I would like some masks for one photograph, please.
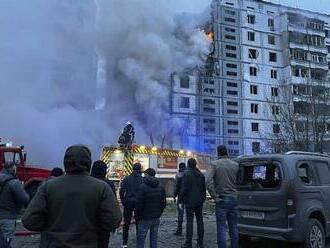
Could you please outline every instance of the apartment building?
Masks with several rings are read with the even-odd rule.
[[[232,155],[259,153],[277,151],[272,142],[273,136],[281,130],[281,124],[277,117],[280,113],[280,107],[286,104],[298,108],[302,100],[301,96],[307,93],[310,84],[328,91],[330,87],[330,15],[322,14],[272,3],[260,0],[213,0],[212,5],[211,23],[213,32],[213,49],[205,67],[197,73],[196,69],[173,75],[171,91],[171,114],[182,121],[189,132],[183,132],[181,146],[206,152],[214,153],[217,144],[226,144]],[[283,93],[291,98],[284,100]]]

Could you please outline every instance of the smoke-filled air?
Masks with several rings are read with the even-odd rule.
[[[70,0],[3,0],[0,5],[0,137],[5,141],[10,141],[18,145],[24,144],[28,153],[28,161],[46,166],[62,165],[63,154],[67,146],[77,143],[87,144],[92,150],[94,159],[99,156],[102,144],[116,144],[120,132],[126,121],[131,121],[136,128],[136,142],[148,144],[150,133],[157,139],[180,125],[169,118],[169,90],[171,73],[189,67],[202,66],[209,51],[209,42],[203,31],[198,28],[209,18],[208,3],[199,1],[193,9],[201,13],[190,14],[184,13],[183,5],[174,1],[156,0],[86,0],[82,1]],[[189,5],[194,5],[192,0]]]

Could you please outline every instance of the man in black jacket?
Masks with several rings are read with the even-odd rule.
[[[119,192],[121,201],[124,207],[124,211],[123,216],[124,214],[123,236],[123,240],[122,247],[125,248],[127,247],[129,228],[131,222],[133,211],[135,216],[136,216],[136,199],[139,188],[142,182],[141,168],[141,164],[136,162],[133,166],[133,171],[130,176],[125,177],[121,183]],[[137,226],[137,220],[136,222],[136,228]]]
[[[107,167],[106,163],[101,160],[98,160],[93,163],[93,164],[91,172],[91,176],[92,176],[108,184],[111,189],[116,197],[116,189],[114,183],[110,180],[106,178],[107,168]],[[98,248],[108,248],[110,236],[110,232],[104,232],[101,230],[100,229],[98,236]]]
[[[174,202],[175,201],[179,194],[181,189],[183,175],[186,169],[186,165],[183,162],[179,164],[179,170],[177,174],[176,173],[175,182],[174,198]],[[178,224],[176,232],[173,234],[180,236],[182,235],[182,228],[184,213],[184,206],[179,207],[179,201],[177,201],[177,212]]]
[[[197,224],[198,242],[197,247],[202,248],[203,247],[204,226],[203,221],[203,204],[206,198],[206,191],[205,178],[203,174],[196,168],[197,162],[193,157],[188,160],[188,168],[183,177],[182,182],[181,190],[179,196],[179,201],[181,209],[184,203],[186,210],[186,216],[187,220],[186,227],[186,240],[183,248],[192,248],[193,226],[193,217],[195,213]]]
[[[160,218],[166,206],[166,198],[165,189],[159,185],[159,180],[155,176],[156,173],[154,169],[150,168],[144,172],[145,176],[139,190],[137,197],[136,207],[137,207],[136,211],[138,222],[137,244],[137,248],[144,248],[145,240],[148,230],[150,233],[150,248],[157,248],[157,242],[158,230],[160,222]]]

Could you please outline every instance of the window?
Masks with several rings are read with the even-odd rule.
[[[231,134],[238,134],[239,133],[238,129],[228,129],[228,133]]]
[[[249,58],[254,59],[258,58],[257,57],[257,50],[255,49],[249,49]]]
[[[234,23],[237,21],[233,18],[230,18],[226,17],[225,20],[226,22],[230,22]]]
[[[236,40],[236,37],[232,35],[225,35],[225,39],[234,40]]]
[[[276,134],[280,133],[280,125],[278,124],[273,124],[273,133]]]
[[[229,71],[227,71],[226,74],[228,76],[237,76],[237,72]]]
[[[248,22],[248,23],[253,24],[257,23],[256,22],[256,18],[255,15],[249,15],[247,16]]]
[[[229,10],[225,10],[225,14],[231,15],[235,15],[237,13],[235,11]]]
[[[236,109],[227,109],[227,114],[238,114],[238,110]]]
[[[204,132],[211,133],[215,133],[215,127],[212,127],[208,126],[203,128]]]
[[[236,95],[237,96],[238,95],[238,91],[228,90],[227,89],[227,94],[230,95]]]
[[[209,99],[204,99],[203,102],[205,104],[215,104],[215,100]]]
[[[189,76],[182,76],[184,77],[180,77],[180,88],[189,88]]]
[[[252,103],[251,106],[251,113],[258,113],[258,104],[256,104]]]
[[[237,87],[238,86],[237,83],[231,82],[227,82],[227,87]]]
[[[268,35],[268,44],[275,45],[275,36],[271,35]]]
[[[277,60],[277,54],[273,52],[269,52],[269,61],[272,62],[276,62]]]
[[[272,114],[275,115],[279,115],[280,111],[280,107],[277,105],[273,105],[272,108]]]
[[[233,33],[237,32],[236,31],[236,29],[235,28],[231,28],[227,27],[226,26],[225,31]]]
[[[277,70],[272,69],[271,72],[271,78],[273,79],[277,79]]]
[[[234,101],[227,101],[227,106],[238,106],[238,102]]]
[[[213,94],[215,93],[215,90],[212,88],[204,88],[203,91],[204,93],[208,93]]]
[[[255,33],[253,32],[248,32],[248,40],[251,41],[255,41]]]
[[[256,123],[252,122],[251,124],[251,128],[252,132],[258,132],[259,130],[259,123]]]
[[[181,97],[180,100],[180,108],[190,108],[190,101],[189,97]]]
[[[238,125],[238,121],[227,121],[227,125],[231,125],[236,126]]]
[[[260,142],[252,142],[252,152],[255,153],[259,153],[260,151]]]
[[[234,64],[228,63],[225,65],[229,68],[235,68],[236,69],[237,68],[237,64]]]
[[[239,190],[258,191],[271,190],[275,190],[280,187],[281,181],[281,173],[280,169],[278,165],[273,163],[264,163],[260,162],[258,163],[244,163],[240,164],[238,186]],[[255,153],[259,153],[256,150]]]
[[[258,93],[258,86],[256,85],[250,85],[250,94],[252,94],[257,95]]]
[[[310,165],[306,163],[302,163],[298,168],[298,175],[301,180],[305,183],[307,184],[311,184],[315,181],[313,173]]]
[[[268,27],[274,27],[274,19],[270,18],[268,20]]]
[[[313,161],[314,168],[315,168],[319,178],[321,185],[326,185],[330,184],[330,173],[329,166],[326,162],[316,161],[314,163]]]
[[[211,113],[215,113],[215,108],[209,107],[204,107],[203,110],[204,112]]]
[[[230,50],[235,51],[237,50],[236,46],[228,45],[226,45],[226,49]]]
[[[279,89],[276,87],[272,87],[271,90],[271,95],[275,97],[277,97],[279,93]]]
[[[16,152],[17,153],[13,152],[4,152],[4,162],[7,163],[12,162],[17,166],[21,164],[21,158],[20,153]]]
[[[228,140],[227,144],[228,142],[228,145],[239,145],[239,141]]]
[[[232,53],[226,53],[226,57],[231,58],[237,58],[237,55]]]
[[[203,123],[206,124],[215,124],[215,119],[203,119]]]
[[[257,68],[255,67],[251,67],[249,68],[250,70],[250,76],[257,76]]]

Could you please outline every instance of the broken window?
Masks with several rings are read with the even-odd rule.
[[[248,23],[253,24],[257,23],[256,22],[256,18],[255,15],[249,15],[247,16],[248,22]]]
[[[277,62],[277,53],[271,52],[269,52],[269,61],[272,62]]]
[[[257,76],[257,68],[255,67],[251,67],[249,68],[250,70],[250,76]]]
[[[273,70],[272,68],[271,73],[271,78],[273,79],[277,79],[277,70]]]
[[[268,20],[268,27],[274,27],[274,19],[270,18]]]
[[[258,113],[258,104],[252,103],[251,106],[251,113]]]
[[[255,153],[260,153],[260,142],[252,142],[252,152]]]
[[[251,124],[251,128],[252,132],[258,132],[259,130],[259,123],[256,123],[252,122]]]
[[[278,91],[279,93],[279,89],[276,87],[272,87],[271,90],[271,95],[275,97],[276,97],[279,95]]]
[[[280,133],[280,125],[278,124],[273,124],[273,133],[276,134]]]
[[[238,180],[238,186],[240,190],[273,190],[279,188],[281,183],[281,178],[282,180],[281,174],[280,167],[278,163],[255,163],[257,164],[249,163],[243,163],[245,164],[240,164]]]
[[[190,101],[189,97],[181,97],[180,100],[180,108],[190,108]]]
[[[272,114],[275,115],[279,115],[280,111],[280,107],[277,105],[272,105]]]
[[[268,44],[275,45],[275,36],[271,35],[268,35]]]
[[[184,76],[180,77],[180,88],[189,88],[189,76],[185,75],[187,76]]]
[[[258,86],[256,85],[250,85],[250,94],[252,94],[257,95],[258,93]]]
[[[248,32],[248,40],[251,41],[255,41],[255,33],[253,32]]]
[[[255,49],[249,49],[249,58],[252,59],[257,59],[258,55],[257,50]]]

